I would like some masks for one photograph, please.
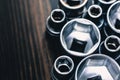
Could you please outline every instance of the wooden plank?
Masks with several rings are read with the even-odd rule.
[[[2,56],[0,56],[1,60],[5,63],[0,62],[3,67],[6,66],[8,66],[7,72],[4,71],[5,68],[2,69],[4,70],[1,72],[1,78],[0,80],[50,80],[51,78],[51,77],[50,73],[53,61],[48,45],[45,35],[46,26],[45,25],[46,19],[49,15],[51,10],[51,6],[49,0],[4,0],[5,6],[6,10],[2,10],[7,12],[5,14],[5,12],[3,13],[5,17],[2,18],[4,18],[6,23],[2,25],[4,27],[0,27],[0,38],[2,38],[0,41],[0,50],[1,54],[5,54]],[[2,72],[3,73],[5,74],[2,75]],[[9,59],[9,63],[8,61]]]

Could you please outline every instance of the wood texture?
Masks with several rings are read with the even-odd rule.
[[[55,0],[11,0],[1,0],[0,3],[0,47],[0,80],[51,80],[50,72],[53,64],[53,57],[51,54],[51,52],[48,46],[48,43],[46,39],[45,34],[46,27],[45,25],[46,19],[50,13],[51,9],[55,8],[57,6],[55,5],[51,7],[51,5],[50,3],[54,2],[55,4]]]

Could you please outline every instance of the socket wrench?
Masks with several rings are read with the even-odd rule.
[[[55,60],[54,65],[52,69],[51,74],[53,80],[72,80],[72,79],[74,75],[73,68],[74,70],[74,63],[72,59],[68,56],[66,56],[64,55],[59,57]]]
[[[65,50],[66,51],[70,54],[76,56],[83,57],[81,56],[86,56],[93,53],[98,47],[100,43],[101,39],[101,37],[98,27],[92,22],[86,19],[81,18],[78,18],[74,19],[70,21],[65,24],[61,31],[60,37],[60,41],[62,45]]]
[[[120,55],[120,38],[115,35],[110,35],[112,36],[108,36],[105,40],[105,41],[102,42],[99,47],[99,53],[108,55],[113,58],[115,59],[116,58]]]
[[[77,18],[78,17],[82,17],[83,14],[85,10],[85,5],[86,5],[88,0],[59,0],[59,1],[58,5],[59,3],[59,8],[64,10],[66,14],[66,17],[69,19]]]
[[[66,16],[64,11],[60,9],[54,9],[51,13],[49,17],[47,18],[46,25],[46,29],[49,35],[50,34],[52,36],[59,36],[62,28],[66,22]]]
[[[95,55],[91,55],[85,58],[78,64],[75,74],[75,80],[119,80],[120,78],[120,67],[116,62],[115,60],[110,57],[106,55],[100,54],[93,54]]]

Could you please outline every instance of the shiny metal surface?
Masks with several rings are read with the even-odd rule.
[[[74,68],[74,64],[73,60],[68,56],[64,55],[59,57],[55,60],[54,64],[53,69],[51,74],[53,79],[54,80],[62,80],[60,79],[64,80],[62,79],[67,80],[65,79],[70,80],[71,80],[72,77],[73,79],[73,74],[75,73],[72,72]]]
[[[60,9],[54,9],[51,13],[49,17],[48,17],[46,22],[47,32],[53,36],[58,36],[60,33],[63,26],[66,22],[66,16],[64,11]]]
[[[108,5],[106,4],[111,4],[115,2],[117,0],[97,0],[101,3],[104,4]]]
[[[59,0],[59,8],[64,10],[66,14],[66,17],[70,19],[80,17],[83,15],[85,9],[85,5],[86,5],[88,0]]]
[[[92,22],[86,19],[80,18],[78,19],[74,19],[65,24],[63,28],[62,29],[60,36],[60,40],[63,47],[69,54],[76,56],[86,56],[93,53],[98,47],[100,43],[101,39],[100,33],[96,25]]]
[[[58,46],[53,46],[54,50],[58,51],[58,53],[61,52],[67,52],[68,54],[58,57],[55,61],[51,71],[51,76],[53,80],[120,80],[120,66],[117,64],[120,64],[120,36],[120,0],[70,0],[58,0],[58,8],[60,9],[54,9],[51,13],[47,20],[47,29],[50,34],[58,37],[53,38],[49,37],[53,43],[60,40],[60,44],[58,41],[59,46],[55,43]],[[74,69],[75,67],[76,71],[75,73]],[[81,61],[79,64],[77,62]],[[59,48],[54,48],[54,47],[58,47]],[[98,53],[96,54],[93,53]]]
[[[106,14],[107,11],[111,4],[112,4],[118,0],[98,0],[97,4],[98,4],[102,7],[103,11],[103,14]]]
[[[89,18],[88,16],[87,18],[92,21],[96,24],[98,28],[101,28],[103,26],[104,20],[102,15],[103,11],[101,7],[99,5],[93,4],[95,5],[91,5],[88,9],[88,14]]]
[[[99,54],[93,54],[95,55],[91,55],[85,58],[78,64],[75,74],[75,80],[119,80],[120,76],[120,66],[111,58],[105,55]]]
[[[97,18],[101,16],[102,14],[102,8],[98,5],[91,5],[88,10],[88,14],[93,18]]]
[[[118,1],[116,2],[110,6],[109,10],[108,8],[107,16],[107,20],[110,27],[113,31],[120,34],[120,1]]]
[[[120,38],[114,35],[112,35],[106,38],[104,44],[106,49],[111,52],[115,52],[119,50],[120,50]]]
[[[100,46],[99,47],[99,53],[108,55],[109,56],[115,59],[120,55],[120,38],[115,35],[110,35],[112,36],[108,36],[105,40],[106,41],[101,42]]]

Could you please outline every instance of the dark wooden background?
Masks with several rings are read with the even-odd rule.
[[[57,7],[57,0],[0,0],[0,80],[50,80],[51,78],[50,74],[51,68],[53,64],[54,60],[53,54],[48,45],[48,42],[45,36],[46,25],[45,27],[45,25],[46,19],[50,13],[51,10]]]

